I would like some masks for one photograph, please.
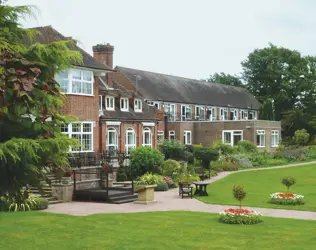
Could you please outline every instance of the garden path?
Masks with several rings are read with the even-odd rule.
[[[155,197],[158,202],[146,205],[130,203],[122,204],[118,205],[114,204],[97,203],[87,202],[75,202],[56,204],[52,205],[46,210],[43,212],[50,212],[67,214],[79,216],[83,216],[101,213],[128,213],[143,212],[166,211],[185,211],[200,212],[217,213],[222,212],[224,209],[235,206],[219,205],[207,204],[195,199],[186,198],[182,199],[178,194],[178,189],[173,189],[166,192],[156,192]],[[316,212],[300,211],[265,208],[256,208],[252,207],[251,209],[253,209],[265,216],[283,218],[288,218],[312,220],[316,220]],[[300,166],[312,164],[316,164],[316,161],[305,163],[293,164],[268,168],[262,168],[252,169],[230,172],[222,172],[217,176],[210,179],[211,182],[221,179],[230,174],[245,171],[254,171],[271,169],[276,168],[282,168]]]

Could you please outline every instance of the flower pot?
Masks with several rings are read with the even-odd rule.
[[[141,187],[137,190],[138,196],[137,202],[136,200],[135,203],[140,204],[146,204],[156,202],[154,198],[154,190],[157,185],[146,185],[148,186],[143,186]]]
[[[68,177],[62,177],[61,180],[62,184],[68,184],[72,182],[72,178],[70,176]]]

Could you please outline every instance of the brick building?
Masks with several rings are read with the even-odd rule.
[[[76,45],[73,49],[82,53],[83,60],[81,64],[77,64],[67,71],[54,75],[67,97],[63,112],[78,117],[79,121],[61,128],[63,132],[81,141],[81,148],[71,150],[84,152],[121,151],[129,153],[131,149],[141,145],[153,147],[157,147],[158,141],[165,139],[176,139],[185,144],[199,144],[208,145],[219,139],[234,146],[239,140],[249,140],[255,143],[259,148],[274,151],[280,141],[280,122],[257,120],[260,103],[245,89],[236,87],[156,73],[120,67],[113,68],[113,57],[114,47],[109,44],[93,46],[93,57]],[[35,40],[41,43],[49,43],[68,39],[50,26],[36,28],[39,32]]]
[[[112,79],[119,82],[121,86],[127,89],[135,91],[141,95],[150,106],[155,106],[160,112],[164,112],[165,121],[160,121],[158,125],[158,134],[166,139],[176,139],[185,144],[197,144],[210,145],[216,140],[220,140],[231,145],[235,145],[239,140],[248,140],[254,143],[260,150],[274,151],[279,144],[281,131],[281,123],[278,121],[268,121],[258,120],[258,115],[260,104],[250,92],[243,88],[208,82],[169,75],[116,66]]]

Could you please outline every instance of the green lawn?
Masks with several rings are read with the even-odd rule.
[[[243,203],[244,206],[262,207],[277,208],[297,210],[303,210],[316,211],[316,164],[304,166],[279,169],[263,170],[235,173],[228,176],[209,185],[207,189],[209,196],[205,197],[195,197],[198,199],[206,203],[213,204],[219,204],[238,205],[237,201],[233,198],[232,191],[232,186],[240,184],[243,185],[247,193],[247,196]],[[281,183],[281,178],[285,176],[291,176],[296,178],[297,183],[291,187],[290,192],[304,195],[306,203],[305,205],[297,206],[288,206],[276,205],[268,203],[270,194],[277,192],[286,192],[286,188]]]
[[[226,249],[276,249],[280,250],[307,249],[315,249],[316,240],[315,231],[315,221],[310,221],[288,219],[264,218],[264,222],[256,225],[245,226],[239,225],[228,225],[217,222],[217,214],[186,212],[168,212],[121,214],[102,214],[85,217],[79,217],[38,212],[21,213],[0,213],[0,249],[29,250],[43,249],[47,250],[52,249],[94,249],[147,249],[204,249]]]

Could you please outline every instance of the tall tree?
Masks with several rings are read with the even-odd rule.
[[[276,45],[270,44],[266,48],[254,50],[242,64],[243,68],[243,77],[247,84],[248,89],[263,103],[268,99],[272,99],[276,121],[283,119],[283,113],[296,107],[303,104],[302,101],[306,99],[311,93],[310,89],[315,81],[315,73],[314,58],[308,58],[304,57],[297,51],[275,46]]]
[[[17,200],[22,199],[20,189],[27,184],[33,184],[38,182],[43,169],[47,167],[62,168],[68,165],[67,159],[69,148],[77,143],[60,132],[60,125],[71,121],[75,118],[62,115],[60,111],[64,101],[64,97],[60,92],[59,86],[53,77],[55,72],[68,68],[72,63],[81,61],[80,52],[72,51],[73,41],[63,41],[45,45],[36,43],[31,39],[36,35],[36,31],[21,28],[19,19],[33,14],[31,6],[19,6],[15,7],[7,5],[2,1],[0,5],[0,193],[8,193]],[[30,41],[31,45],[26,46],[24,41]]]
[[[245,86],[242,82],[239,76],[236,75],[226,74],[223,72],[219,73],[215,73],[208,78],[207,80],[208,82],[219,83],[227,85],[235,86],[239,87],[243,87]]]

